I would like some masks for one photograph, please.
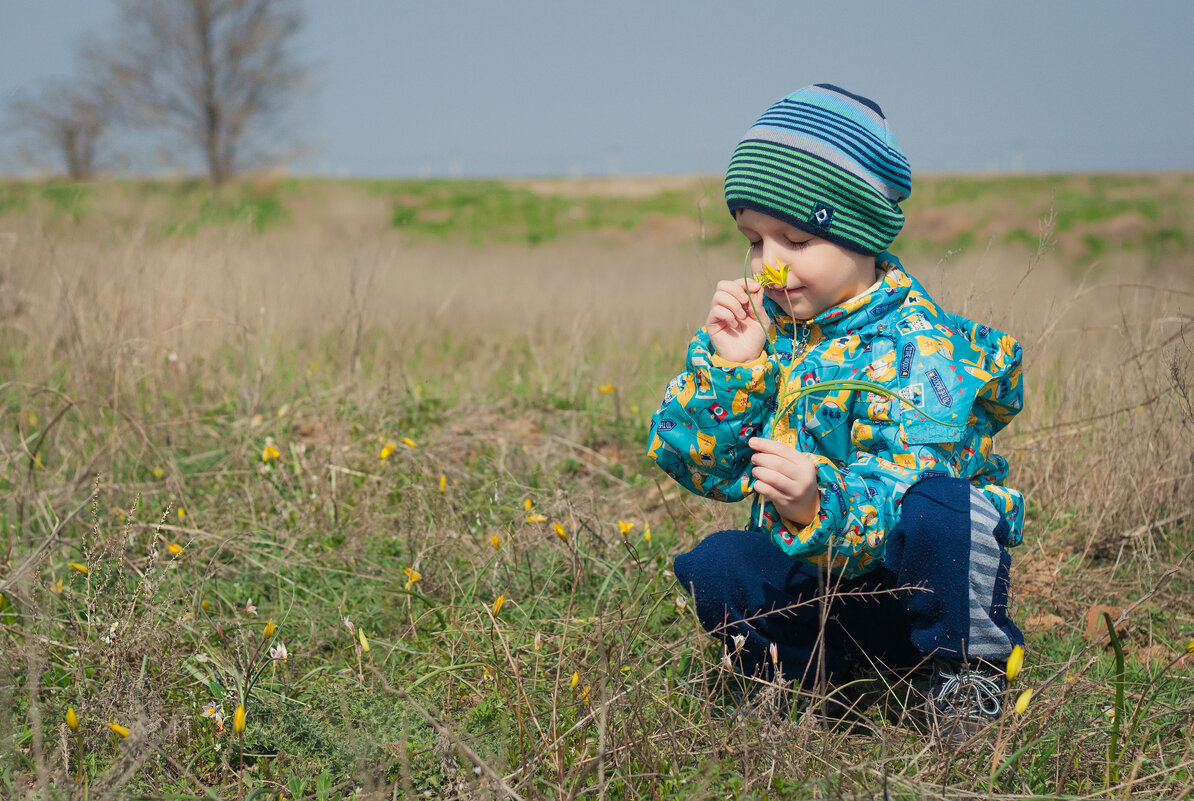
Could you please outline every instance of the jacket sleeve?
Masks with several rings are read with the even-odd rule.
[[[661,407],[653,414],[647,454],[670,476],[687,489],[702,496],[729,502],[741,500],[749,490],[751,449],[746,442],[761,428],[768,415],[773,411],[777,370],[773,359],[764,354],[745,364],[726,361],[714,353],[705,330],[701,329],[694,337],[688,349],[685,369],[668,384]]]

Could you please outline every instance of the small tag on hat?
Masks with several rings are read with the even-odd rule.
[[[832,222],[834,215],[834,208],[821,202],[816,202],[807,220],[810,223],[822,229],[828,230]]]

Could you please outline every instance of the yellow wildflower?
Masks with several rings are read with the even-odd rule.
[[[545,522],[549,519],[546,516],[536,513],[526,516],[526,522],[531,523],[540,523]]]
[[[88,575],[89,571],[88,567],[79,563],[73,562],[68,563],[68,567],[84,575]]]
[[[611,383],[609,384],[599,386],[599,391],[603,394],[611,394],[614,390],[614,384]]]
[[[404,572],[408,579],[403,588],[409,590],[412,585],[422,580],[421,574],[413,567],[404,568]]]
[[[384,463],[395,450],[397,446],[393,441],[386,440],[383,445],[383,446],[378,455],[380,460]]]
[[[439,483],[438,488],[441,493],[445,492],[447,481],[446,474],[442,474],[439,478]]]
[[[789,265],[777,261],[777,265],[773,267],[764,263],[762,272],[755,276],[755,280],[763,287],[786,287],[788,276],[788,269]]]
[[[362,652],[364,653],[368,653],[370,649],[369,641],[366,637],[363,627],[359,627],[357,631]]]
[[[627,536],[634,526],[633,522],[621,520],[617,520],[620,533],[623,537]]]
[[[177,510],[177,516],[179,520],[183,520],[186,515],[186,511],[181,505]]]
[[[533,506],[533,502],[529,497],[524,500],[524,510],[529,512]]]
[[[245,708],[241,705],[238,704],[234,714],[233,729],[236,734],[243,734],[246,728],[247,720],[247,716]]]
[[[267,623],[264,630],[263,637],[268,640],[277,630],[277,626],[272,618],[270,618]]]
[[[553,523],[553,529],[561,541],[567,543],[567,534],[563,526],[559,523]]]
[[[498,535],[494,534],[488,539],[491,545],[495,551],[499,549],[501,543],[500,539]]]
[[[409,448],[414,449],[418,447],[416,443],[412,439],[408,437],[403,437],[401,442]]]
[[[589,693],[591,685],[585,685],[582,692],[582,701],[584,706],[587,707],[589,706]]]
[[[159,466],[154,466],[151,471],[154,478],[159,480],[163,478],[165,474],[164,469]]]
[[[1192,640],[1186,644],[1185,651],[1187,653],[1194,653],[1194,640]]]
[[[492,604],[492,613],[495,618],[500,614],[500,612],[504,605],[505,601],[504,594],[499,594],[499,595]]]
[[[649,544],[651,540],[651,531],[649,523],[644,523],[644,541]]]
[[[200,605],[202,610],[209,611],[211,605],[207,599],[202,600]]]
[[[75,710],[73,706],[69,706],[65,715],[65,721],[70,729],[73,731],[77,730],[79,726],[79,721]]]
[[[63,590],[63,579],[59,578],[57,581],[49,585],[49,589],[56,594],[61,594]],[[4,604],[1,595],[0,598],[0,608],[3,608]]]
[[[127,728],[115,722],[110,722],[108,726],[112,732],[122,738],[127,738],[130,734],[130,730]]]
[[[172,554],[176,556],[183,555],[184,549],[180,544],[171,542],[167,546],[167,550]]]
[[[571,678],[571,688],[574,689],[578,686],[579,682],[579,675],[578,671],[574,671]]]
[[[278,460],[281,455],[277,448],[272,443],[268,443],[263,450],[261,458],[263,463],[267,463],[273,460]]]
[[[1013,649],[1006,663],[1006,676],[1009,681],[1014,680],[1021,670],[1023,662],[1023,650],[1022,646],[1016,645]]]
[[[1015,704],[1015,709],[1016,713],[1022,715],[1028,707],[1034,693],[1033,689],[1030,688],[1023,691],[1019,696]]]

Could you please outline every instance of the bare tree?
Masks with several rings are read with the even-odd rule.
[[[32,135],[34,151],[53,151],[62,158],[66,170],[71,179],[78,181],[90,179],[94,175],[99,143],[109,121],[108,106],[103,89],[89,80],[63,81],[46,84],[40,89],[17,95],[9,104],[9,127]]]
[[[201,152],[211,180],[218,185],[241,170],[286,156],[285,148],[294,141],[282,124],[299,91],[305,86],[308,70],[291,51],[303,21],[296,0],[118,0],[122,25],[118,41],[104,49],[91,48],[90,57],[104,65],[130,123],[166,127]]]

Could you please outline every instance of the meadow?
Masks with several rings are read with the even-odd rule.
[[[719,279],[739,274],[742,251],[714,177],[511,181],[320,181],[259,177],[215,191],[188,181],[0,182],[0,797],[18,799],[212,798],[849,799],[1192,798],[1194,790],[1194,264],[1194,174],[931,176],[918,180],[896,254],[946,307],[1015,335],[1025,348],[1026,409],[996,441],[1029,505],[1025,543],[1013,552],[1012,614],[1027,634],[1026,664],[1011,690],[1027,707],[1005,716],[985,749],[942,754],[887,695],[858,718],[836,726],[820,719],[815,694],[780,715],[793,688],[743,685],[697,623],[670,571],[671,559],[717,528],[741,526],[746,510],[688,496],[644,457],[649,420]],[[742,689],[764,700],[759,715],[732,714]]]

